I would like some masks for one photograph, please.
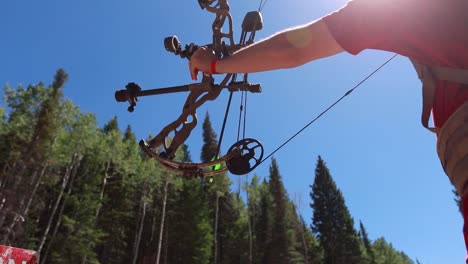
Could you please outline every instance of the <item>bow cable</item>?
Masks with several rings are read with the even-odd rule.
[[[247,91],[241,91],[241,96],[239,110],[238,130],[237,135],[237,141],[241,140],[240,139],[240,131],[242,126],[242,139],[245,139],[246,123]],[[219,157],[221,151],[221,147],[228,116],[233,95],[233,91],[231,91],[229,96],[228,101],[226,108],[221,130],[219,138],[218,145],[215,155],[215,158]],[[241,34],[239,44],[246,44],[250,45],[254,42],[255,34],[255,30],[250,33],[248,40],[247,39],[247,32],[243,32],[243,34]],[[261,0],[259,5],[258,12],[262,11],[268,1],[269,0]],[[247,82],[248,74],[244,72],[243,77],[243,83],[246,84]],[[235,83],[238,74],[233,74],[231,81]],[[258,21],[257,20],[253,28],[255,28]],[[241,116],[243,112],[243,117]],[[243,125],[240,124],[243,123]]]
[[[349,90],[342,96],[333,103],[313,119],[284,142],[278,147],[269,154],[262,160],[260,161],[259,165],[269,158],[275,153],[285,146],[287,144],[293,139],[301,133],[312,124],[346,97],[350,94],[363,83],[377,72],[399,54],[395,54],[382,64],[373,71],[362,80]]]

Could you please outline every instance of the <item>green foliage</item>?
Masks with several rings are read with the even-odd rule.
[[[206,162],[211,161],[214,156],[215,158],[218,154],[217,151],[218,145],[217,136],[212,127],[208,112],[207,112],[204,120],[202,128],[203,130],[203,142],[204,142],[201,153],[201,160],[202,162]]]
[[[379,238],[373,242],[372,247],[375,252],[375,263],[380,264],[415,264],[405,253],[398,251],[393,248],[392,244],[387,243],[384,238]]]
[[[2,120],[6,119],[7,122],[0,128],[0,165],[12,167],[19,160],[30,142],[35,124],[43,103],[46,99],[49,93],[49,89],[41,83],[34,85],[30,85],[25,89],[21,85],[13,89],[7,85],[4,88],[4,94],[3,99],[9,112],[6,118],[2,117]]]
[[[6,121],[6,109],[0,106],[0,127],[4,128],[3,127]]]
[[[205,199],[202,185],[198,182],[193,180],[188,180],[184,182],[177,204],[173,208],[175,215],[170,218],[176,221],[170,222],[174,231],[171,235],[171,242],[172,246],[168,255],[168,263],[208,263],[212,253],[212,245],[213,229],[208,217],[208,209],[205,205]]]
[[[287,196],[281,177],[276,160],[272,158],[272,163],[270,167],[270,171],[269,190],[272,196],[272,216],[274,220],[272,224],[271,234],[271,238],[270,242],[267,246],[266,259],[268,263],[289,263],[290,261],[289,255],[293,252],[289,252],[290,241],[288,235],[288,225],[287,220],[288,216],[287,205]]]
[[[313,201],[311,205],[313,210],[312,229],[317,236],[324,249],[324,263],[361,263],[362,259],[358,237],[353,225],[353,221],[345,204],[343,196],[336,186],[324,161],[323,161],[319,155],[315,172],[315,179],[312,188],[311,197]]]
[[[304,239],[306,243],[307,251],[307,256],[306,254],[307,262],[308,263],[322,263],[323,257],[323,249],[316,237],[314,235],[311,229],[307,227],[307,226],[303,219],[301,218],[302,223],[304,231]]]
[[[51,173],[49,177],[43,177],[45,173],[41,168],[47,167],[52,149],[59,127],[57,120],[59,114],[57,105],[59,105],[62,97],[61,89],[68,76],[63,70],[57,70],[52,86],[46,88],[41,84],[28,86],[25,91],[21,85],[14,89],[6,86],[4,99],[11,112],[7,123],[2,129],[0,136],[0,165],[2,169],[1,182],[6,191],[1,195],[0,199],[7,202],[5,209],[0,212],[0,218],[4,226],[0,230],[0,242],[10,244],[12,239],[16,240],[17,245],[29,244],[33,239],[25,230],[37,230],[34,223],[25,223],[19,219],[28,217],[28,213],[37,213],[32,210],[36,209],[40,210],[46,205],[38,203],[32,205],[32,195],[45,189],[38,184],[42,181],[48,182],[58,173]],[[15,195],[21,192],[25,195]]]
[[[46,156],[51,152],[49,147],[54,139],[59,125],[57,121],[59,108],[57,106],[59,105],[62,98],[62,88],[68,77],[67,73],[63,69],[59,69],[54,77],[54,81],[50,89],[48,97],[44,101],[41,106],[32,138],[29,147],[28,151],[32,156],[40,161],[44,160]]]
[[[233,191],[234,187],[227,174],[217,175],[212,182],[184,178],[166,171],[157,162],[142,155],[137,144],[137,139],[129,125],[122,131],[116,116],[100,127],[93,114],[83,112],[69,100],[62,99],[62,90],[68,76],[63,70],[58,70],[51,85],[38,84],[13,88],[6,85],[3,98],[6,108],[0,107],[0,242],[20,247],[41,250],[41,263],[104,263],[108,264],[133,263],[156,263],[160,247],[159,263],[221,263],[225,264],[238,263],[414,263],[402,252],[397,251],[381,237],[372,243],[361,222],[358,238],[342,195],[334,183],[324,162],[319,158],[311,194],[314,216],[312,228],[307,225],[286,192],[277,161],[273,158],[267,180],[256,175],[245,186],[248,196],[241,195],[240,190]],[[218,142],[207,113],[203,126],[203,145],[200,156],[203,161],[211,160],[216,154]],[[191,162],[191,156],[187,145],[183,144],[177,152],[182,161]]]
[[[365,258],[367,263],[375,263],[375,256],[374,251],[372,247],[372,243],[368,236],[367,232],[361,220],[360,223],[360,227],[358,235],[364,248],[365,254]]]
[[[272,240],[272,228],[274,220],[272,213],[273,198],[271,193],[269,192],[268,185],[265,180],[260,187],[258,210],[258,214],[257,219],[259,220],[254,221],[255,243],[256,253],[257,251],[256,263],[268,263],[269,251],[269,246]]]
[[[247,240],[246,220],[241,218],[245,211],[245,206],[240,200],[237,194],[234,194],[230,189],[232,182],[225,173],[216,176],[204,186],[206,192],[207,204],[209,211],[209,218],[213,228],[213,257],[212,262],[219,263],[237,263],[246,259],[247,255],[245,250],[239,250],[239,245],[248,245]],[[203,139],[204,143],[202,147],[201,158],[204,162],[212,160],[217,155],[218,143],[216,139],[216,134],[211,126],[208,113],[207,112],[203,125]]]

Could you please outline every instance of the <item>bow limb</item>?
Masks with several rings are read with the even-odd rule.
[[[218,56],[225,55],[226,51],[226,45],[223,41],[223,38],[227,38],[229,41],[229,46],[235,45],[233,34],[233,26],[232,17],[229,11],[230,9],[228,2],[225,0],[213,1],[199,1],[200,5],[209,12],[216,14],[215,19],[212,24],[213,40],[212,47]],[[227,18],[228,24],[228,32],[223,34],[222,29],[226,21]]]

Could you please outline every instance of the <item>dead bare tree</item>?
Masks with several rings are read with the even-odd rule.
[[[141,235],[143,230],[144,222],[146,214],[146,208],[147,204],[145,200],[146,192],[146,188],[144,185],[143,190],[141,196],[140,202],[139,215],[139,220],[138,231],[135,236],[135,239],[133,249],[133,253],[132,264],[136,264],[138,257],[139,247],[141,239]]]
[[[246,191],[247,209],[247,218],[248,226],[249,246],[249,253],[248,258],[249,264],[252,264],[253,259],[253,244],[252,229],[251,218],[250,209],[249,194],[248,175],[247,173],[246,178],[246,183],[245,187]]]
[[[47,238],[54,218],[57,211],[59,205],[62,200],[63,195],[68,184],[70,178],[71,172],[76,164],[78,160],[82,160],[80,156],[79,158],[77,154],[74,154],[72,160],[69,165],[66,169],[63,178],[59,193],[57,198],[55,202],[47,224],[44,233],[41,238],[40,241],[37,251],[40,254]]]
[[[59,228],[62,222],[63,216],[63,212],[65,207],[66,199],[70,196],[77,173],[79,167],[81,163],[82,157],[80,156],[78,160],[76,165],[74,166],[66,193],[64,200],[61,204],[58,215],[58,218],[54,226],[54,228],[50,236],[49,242],[48,242],[44,252],[41,254],[40,263],[43,264],[47,263],[48,254],[52,244],[55,238]]]
[[[305,238],[305,232],[303,224],[301,220],[298,224],[299,230],[301,234],[302,241],[304,249],[304,263],[307,264],[308,264],[308,253],[307,244]],[[301,194],[295,193],[294,196],[294,200],[293,202],[296,210],[296,214],[299,216],[301,215],[302,207],[302,198]]]
[[[167,173],[164,179],[163,198],[162,212],[161,215],[160,228],[158,244],[158,247],[156,260],[156,264],[159,264],[160,260],[161,251],[163,239],[164,223],[165,223],[166,209],[167,200],[168,192],[168,187],[169,183],[168,176]]]

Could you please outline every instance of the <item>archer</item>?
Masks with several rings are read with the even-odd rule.
[[[315,60],[331,56],[345,51],[355,55],[366,49],[374,49],[394,52],[410,58],[423,84],[423,108],[421,120],[423,125],[437,135],[437,152],[444,170],[462,198],[462,210],[465,221],[465,245],[468,250],[468,91],[468,17],[466,13],[468,9],[468,1],[464,0],[351,0],[345,7],[314,22],[283,31],[255,44],[242,49],[227,57],[220,59],[208,47],[201,47],[193,55],[189,64],[192,79],[196,80],[198,70],[209,74],[222,73],[248,73],[296,67]],[[434,127],[429,127],[427,123],[432,109]]]

